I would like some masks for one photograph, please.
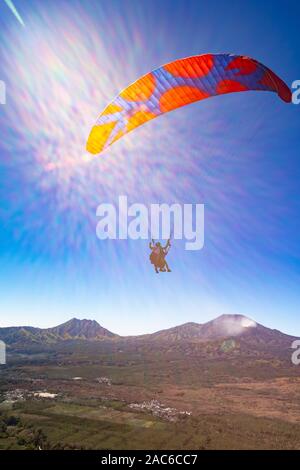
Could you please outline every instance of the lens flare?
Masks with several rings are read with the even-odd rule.
[[[22,18],[16,8],[12,0],[4,0],[7,5],[10,9],[16,18],[22,26],[25,26]]]
[[[131,79],[126,77],[128,61],[121,49],[107,47],[107,41],[99,33],[99,27],[83,9],[68,7],[50,12],[42,7],[29,16],[25,35],[12,28],[6,38],[3,50],[4,68],[10,93],[9,102],[0,117],[0,121],[6,137],[1,146],[5,153],[1,163],[10,174],[2,189],[10,205],[2,209],[3,220],[14,220],[14,236],[26,246],[35,247],[37,255],[49,254],[59,256],[69,250],[83,250],[90,254],[99,249],[99,243],[95,234],[97,205],[104,201],[114,202],[120,194],[130,195],[131,200],[155,200],[155,194],[161,191],[162,178],[175,178],[175,168],[168,177],[165,172],[161,151],[172,149],[174,138],[169,122],[160,123],[157,130],[146,126],[135,138],[135,143],[129,138],[117,144],[109,159],[95,161],[85,150],[85,143],[90,127],[102,105]],[[159,154],[153,145],[149,155],[144,142],[152,142],[152,132],[156,134],[155,140],[162,143]],[[116,29],[121,30],[125,28],[124,19],[116,16]],[[129,72],[133,75],[139,73],[134,62]],[[142,181],[144,185],[141,194]]]

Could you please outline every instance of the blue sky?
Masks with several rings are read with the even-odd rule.
[[[299,238],[300,195],[299,182],[300,106],[283,104],[274,94],[249,92],[219,97],[180,109],[147,124],[118,142],[101,157],[86,161],[85,141],[98,113],[123,88],[143,74],[167,62],[183,57],[210,52],[228,52],[252,56],[270,67],[290,85],[300,77],[299,4],[295,1],[247,1],[241,2],[209,1],[140,1],[15,0],[15,5],[24,22],[24,28],[4,3],[0,1],[0,79],[6,82],[8,103],[0,108],[1,141],[0,146],[0,326],[19,325],[52,326],[74,317],[95,319],[104,326],[120,334],[135,334],[153,331],[189,321],[204,322],[224,313],[242,313],[267,326],[300,336],[300,255]],[[185,252],[183,242],[174,242],[169,255],[172,274],[155,275],[148,259],[149,251],[146,241],[99,241],[96,237],[96,206],[102,202],[115,202],[121,194],[127,195],[130,202],[205,203],[205,247],[199,252]]]

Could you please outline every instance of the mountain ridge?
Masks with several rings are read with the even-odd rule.
[[[162,342],[166,343],[205,342],[218,341],[222,339],[235,338],[241,338],[248,343],[263,344],[287,344],[297,337],[288,335],[275,329],[268,328],[243,315],[233,314],[224,314],[214,319],[202,324],[194,322],[188,322],[177,326],[162,330],[150,334],[127,336],[121,336],[114,333],[101,326],[97,321],[93,320],[73,318],[61,324],[51,328],[37,328],[29,326],[13,327],[8,327],[0,328],[0,339],[9,345],[28,344],[37,344],[41,343],[52,344],[70,340],[101,341],[105,340],[142,341],[154,343]]]
[[[100,340],[106,338],[113,338],[119,336],[102,327],[97,321],[84,319],[80,320],[74,317],[66,322],[51,328],[40,328],[28,326],[12,327],[8,327],[0,328],[0,339],[8,344],[25,343],[55,343],[60,341],[73,340]]]

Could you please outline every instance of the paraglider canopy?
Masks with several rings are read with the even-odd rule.
[[[273,91],[285,102],[291,102],[291,92],[287,85],[271,70],[254,59],[244,56],[225,54],[205,54],[178,60],[162,66],[140,78],[121,92],[104,110],[100,115],[90,133],[87,143],[87,150],[93,154],[98,154],[122,137],[139,126],[163,114],[191,103],[222,94],[255,90],[260,91]]]

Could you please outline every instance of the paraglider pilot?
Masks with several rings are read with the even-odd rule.
[[[150,258],[151,264],[153,264],[155,269],[156,274],[157,273],[162,272],[171,272],[171,271],[165,258],[169,251],[171,245],[170,243],[170,239],[169,239],[164,247],[160,244],[160,242],[155,243],[153,239],[149,244],[149,247],[151,251]]]

